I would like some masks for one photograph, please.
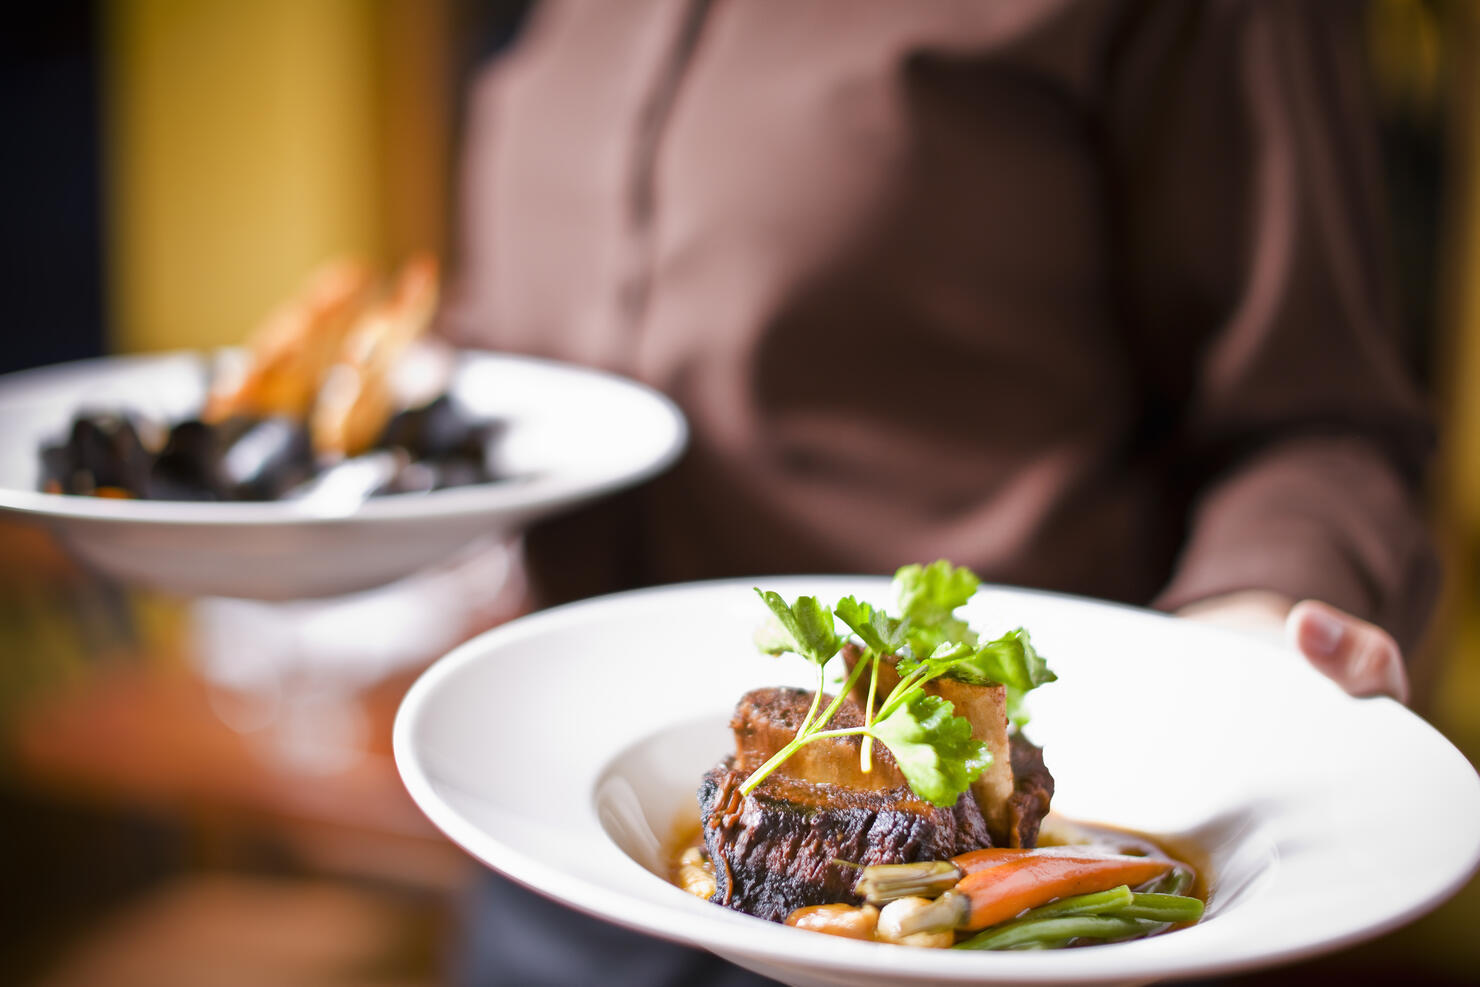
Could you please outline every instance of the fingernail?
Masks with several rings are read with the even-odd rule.
[[[1337,619],[1319,609],[1311,609],[1306,611],[1300,623],[1298,644],[1303,651],[1313,656],[1330,657],[1335,655],[1342,641],[1345,631],[1343,624]]]

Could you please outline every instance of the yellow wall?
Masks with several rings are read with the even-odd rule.
[[[333,254],[352,252],[386,264],[417,247],[441,248],[447,118],[451,104],[441,72],[443,3],[414,0],[111,0],[105,10],[108,239],[110,330],[113,349],[133,350],[235,343],[315,265]]]

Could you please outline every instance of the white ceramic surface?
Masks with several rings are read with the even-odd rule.
[[[113,575],[180,593],[279,600],[342,594],[382,585],[447,557],[480,536],[513,534],[532,520],[648,478],[674,462],[686,440],[686,423],[668,399],[633,382],[567,365],[495,354],[465,353],[458,355],[450,390],[475,413],[503,419],[508,426],[497,449],[510,480],[414,495],[373,498],[344,507],[307,502],[205,503],[112,500],[38,493],[39,445],[63,437],[77,409],[132,409],[167,420],[188,417],[200,407],[207,374],[206,356],[175,352],[167,355],[101,359],[51,367],[0,377],[0,511],[52,526],[74,551]]]
[[[731,747],[726,725],[733,703],[746,689],[765,684],[813,684],[804,661],[757,655],[750,640],[766,614],[746,580],[681,586],[595,599],[523,618],[461,646],[429,669],[408,693],[395,724],[394,753],[408,791],[431,820],[476,859],[557,900],[643,932],[702,947],[780,980],[801,985],[1130,983],[1232,972],[1293,960],[1354,943],[1413,919],[1457,890],[1480,859],[1480,780],[1467,760],[1431,727],[1392,700],[1353,700],[1283,647],[1149,612],[1058,595],[987,587],[968,606],[973,622],[986,631],[1026,626],[1061,680],[1033,693],[1030,735],[1043,746],[1058,786],[1054,809],[1068,816],[1193,840],[1212,861],[1213,883],[1206,918],[1196,927],[1147,940],[1066,951],[999,953],[921,950],[837,939],[770,924],[691,897],[662,880],[661,847],[682,819],[695,817],[698,778]],[[892,600],[884,578],[794,577],[753,581],[789,597],[808,592],[830,602],[849,592],[887,606]]]

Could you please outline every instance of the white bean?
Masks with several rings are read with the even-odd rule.
[[[948,948],[953,945],[955,938],[954,932],[950,930],[919,932],[907,935],[900,934],[901,924],[906,917],[933,903],[924,897],[903,897],[887,903],[879,913],[875,934],[879,941],[929,948]]]

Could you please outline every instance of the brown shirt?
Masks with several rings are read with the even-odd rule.
[[[1350,8],[1270,2],[593,0],[542,5],[514,51],[488,69],[475,91],[466,151],[461,279],[446,321],[460,340],[596,365],[649,382],[675,398],[692,422],[692,446],[675,470],[647,487],[531,533],[530,559],[549,600],[646,583],[772,572],[889,572],[902,563],[948,557],[993,580],[1170,607],[1245,587],[1319,598],[1379,621],[1412,644],[1434,595],[1434,564],[1413,489],[1431,441],[1423,409],[1398,360],[1373,143]]]

